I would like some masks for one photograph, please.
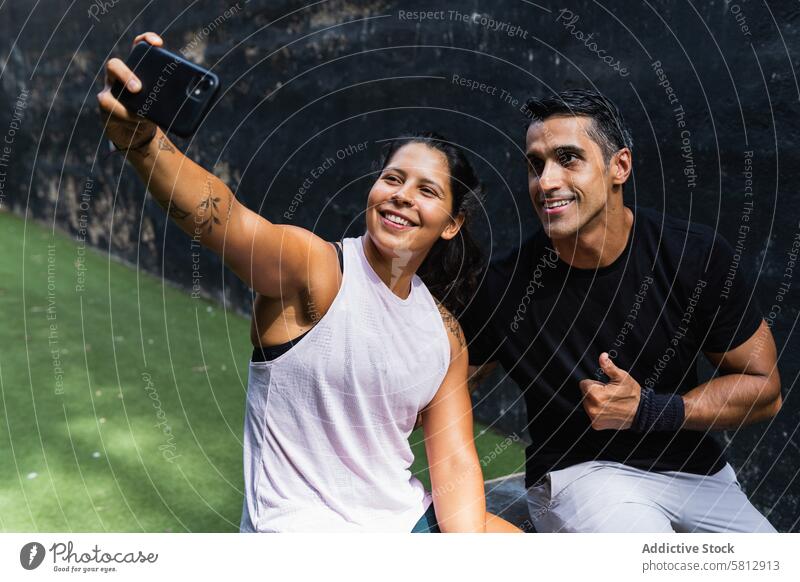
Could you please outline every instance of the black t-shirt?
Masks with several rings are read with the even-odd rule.
[[[643,436],[630,430],[594,430],[581,403],[582,394],[577,383],[583,379],[609,380],[599,368],[598,356],[607,350],[618,367],[629,372],[641,385],[660,393],[684,393],[698,386],[697,359],[704,352],[726,352],[753,336],[761,322],[752,286],[730,244],[710,228],[665,216],[650,209],[634,209],[634,222],[625,249],[613,264],[599,269],[576,269],[560,259],[542,229],[525,241],[523,245],[489,264],[475,297],[460,321],[469,341],[470,363],[476,366],[496,359],[525,393],[532,444],[527,451],[526,483],[529,487],[547,472],[591,460],[611,460],[652,471],[681,471],[710,475],[725,466],[721,446],[706,431],[651,432]]]

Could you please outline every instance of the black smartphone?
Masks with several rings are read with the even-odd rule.
[[[126,61],[127,65],[143,84],[138,93],[131,93],[117,80],[112,87],[112,93],[128,110],[152,121],[164,130],[182,137],[189,137],[194,134],[211,106],[220,89],[220,81],[216,74],[169,51],[142,41],[135,45]]]

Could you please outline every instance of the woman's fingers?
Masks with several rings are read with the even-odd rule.
[[[114,81],[119,81],[124,84],[130,90],[134,92],[138,91],[141,87],[140,83],[124,62],[117,58],[112,58],[106,64],[106,79],[104,89],[96,96],[100,108],[107,116],[127,121],[134,121],[133,117],[127,110],[114,96],[111,91]]]
[[[141,82],[120,58],[111,58],[106,65],[107,79],[107,83],[110,87],[114,80],[118,80],[125,85],[127,90],[134,93],[141,89]]]
[[[139,35],[134,38],[133,45],[134,45],[142,41],[148,42],[150,44],[159,47],[163,45],[163,39],[157,34],[153,32],[148,31]]]
[[[111,58],[106,65],[105,89],[110,88],[116,79],[125,85],[127,90],[134,93],[138,92],[142,87],[141,82],[122,60],[118,58]],[[163,46],[163,40],[160,36],[152,32],[146,32],[134,37],[133,45],[143,41],[155,46]]]
[[[96,95],[100,110],[105,115],[106,131],[110,138],[119,141],[120,136],[134,135],[142,125],[146,126],[151,124],[143,118],[128,110],[115,96],[112,92],[113,85],[118,82],[124,85],[129,92],[136,93],[143,89],[141,82],[129,67],[120,58],[110,58],[106,64],[105,69],[105,85],[103,90]],[[145,32],[134,39],[134,45],[140,42],[146,42],[155,46],[163,46],[163,39],[154,32]]]
[[[137,122],[144,120],[130,112],[112,95],[110,88],[107,88],[96,95],[100,109],[110,117],[120,120],[132,122]]]

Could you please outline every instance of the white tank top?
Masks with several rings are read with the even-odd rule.
[[[393,293],[374,272],[364,253],[365,236],[343,240],[344,271],[341,286],[329,310],[298,344],[270,362],[250,362],[244,429],[244,475],[245,495],[240,532],[266,531],[369,531],[410,532],[432,501],[420,482],[409,471],[414,457],[408,443],[418,413],[433,399],[450,365],[449,339],[434,299],[419,277],[413,276],[410,295],[404,300]]]

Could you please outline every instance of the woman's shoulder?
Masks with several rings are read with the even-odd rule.
[[[451,349],[451,360],[466,348],[466,339],[462,328],[457,318],[439,301],[435,300],[437,307],[446,331]]]

